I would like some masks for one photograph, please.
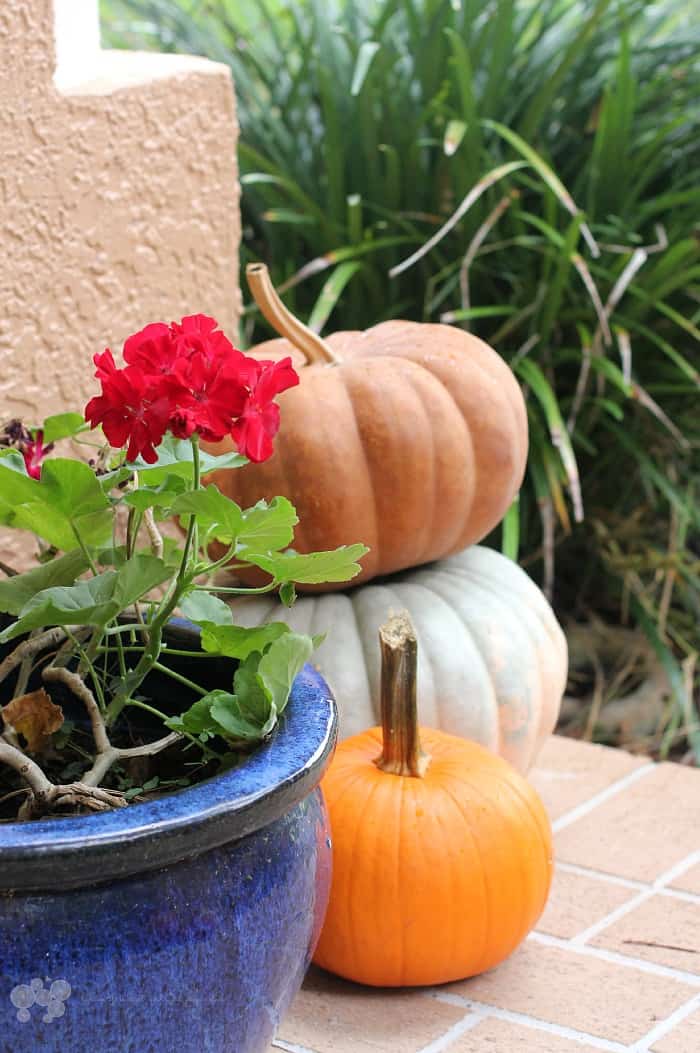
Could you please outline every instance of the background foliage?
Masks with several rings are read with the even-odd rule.
[[[245,258],[265,258],[291,307],[319,329],[357,328],[394,316],[462,324],[492,344],[511,363],[527,392],[532,441],[527,484],[496,542],[537,575],[567,620],[638,625],[667,680],[669,701],[646,726],[643,744],[662,753],[690,745],[700,758],[700,736],[693,702],[700,637],[700,509],[696,484],[700,462],[698,402],[700,383],[700,29],[686,0],[626,0],[256,0],[103,0],[103,18],[110,45],[196,52],[231,65],[239,97]],[[580,691],[592,694],[594,708],[581,718],[592,735],[612,680],[618,692],[634,686],[637,666],[626,653],[603,668],[598,653],[584,655]],[[244,316],[244,341],[264,334],[253,311]],[[401,269],[401,262],[416,252],[415,263]]]

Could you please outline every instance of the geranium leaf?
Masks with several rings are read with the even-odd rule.
[[[243,513],[243,525],[238,536],[237,554],[247,560],[249,551],[260,553],[270,553],[286,547],[291,543],[295,527],[299,521],[294,506],[285,497],[276,497],[269,504],[265,501],[260,501],[254,506]]]
[[[180,603],[180,608],[184,617],[199,625],[220,626],[231,626],[233,622],[233,615],[230,606],[217,597],[206,591],[200,590],[195,590],[182,599]]]
[[[90,429],[82,414],[73,412],[68,412],[49,416],[45,419],[42,426],[44,445],[66,438],[70,437]]]
[[[203,489],[184,493],[175,500],[172,506],[172,513],[179,516],[195,514],[199,525],[206,531],[211,531],[215,537],[223,542],[232,543],[238,535],[244,524],[244,516],[240,507],[233,501],[221,493],[215,485],[210,484]]]
[[[87,567],[87,559],[81,550],[77,549],[16,576],[0,581],[0,611],[17,616],[22,609],[38,592],[54,586],[71,584]]]
[[[35,628],[93,623],[97,625],[106,624],[118,610],[113,601],[118,572],[109,570],[101,574],[78,582],[71,586],[53,587],[41,591],[22,607],[19,619],[0,633],[0,641],[4,642]]]
[[[169,578],[169,570],[163,561],[149,554],[137,554],[115,571],[111,569],[70,586],[51,587],[41,591],[22,607],[18,620],[0,634],[0,642],[9,640],[32,629],[50,626],[67,626],[83,624],[105,625],[111,620],[158,584]]]
[[[309,636],[288,632],[273,643],[261,658],[258,665],[257,674],[270,696],[277,712],[281,714],[287,703],[292,686],[296,677],[313,652],[314,642]]]
[[[158,461],[151,466],[139,457],[133,464],[133,468],[139,471],[139,478],[152,484],[160,482],[169,474],[175,474],[191,482],[194,476],[193,453],[191,443],[187,440],[175,438],[168,434],[157,449]],[[202,450],[200,454],[200,467],[203,475],[224,468],[236,468],[248,463],[246,458],[234,451],[220,456],[214,456]]]
[[[71,551],[75,546],[77,529],[85,543],[89,545],[105,543],[111,535],[113,520],[112,507],[97,478],[89,466],[79,461],[61,458],[53,458],[43,463],[40,480],[23,478],[16,472],[8,472],[0,482],[0,492],[4,499],[15,505],[11,525],[32,531],[57,548]],[[12,485],[7,476],[14,476],[17,481]]]
[[[114,601],[118,606],[118,612],[134,603],[158,585],[170,578],[170,569],[164,560],[148,553],[139,553],[133,556],[119,567],[114,595]]]
[[[245,719],[257,724],[263,729],[270,730],[269,723],[272,719],[272,727],[276,721],[277,713],[276,709],[272,704],[272,695],[258,674],[258,669],[261,658],[260,654],[254,652],[239,667],[234,675],[234,691],[237,698],[241,712]]]
[[[198,623],[202,626],[201,644],[203,649],[210,653],[237,659],[244,661],[253,652],[261,652],[270,644],[289,631],[287,626],[280,622],[272,622],[253,628],[245,628],[240,626],[217,624],[205,621]]]
[[[229,741],[257,742],[263,737],[262,726],[246,719],[241,711],[239,701],[236,695],[223,691],[216,691],[211,694],[215,696],[210,711],[211,716],[221,730],[224,737]]]
[[[299,554],[292,551],[280,553],[266,554],[246,553],[245,559],[269,573],[277,582],[294,582],[308,584],[330,582],[345,582],[356,576],[362,569],[358,562],[369,550],[362,543],[348,546],[342,546],[332,551],[303,554]]]
[[[127,492],[123,497],[124,503],[143,513],[150,508],[156,508],[169,511],[177,497],[185,492],[186,482],[180,477],[169,473],[159,485],[151,487],[143,487]]]

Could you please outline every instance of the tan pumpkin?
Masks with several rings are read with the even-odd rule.
[[[300,520],[293,546],[300,552],[328,549],[362,540],[371,549],[354,584],[455,553],[485,536],[503,517],[522,481],[527,455],[527,419],[522,395],[512,372],[495,351],[471,334],[450,326],[402,321],[388,321],[363,332],[338,332],[323,340],[286,311],[273,290],[265,266],[255,264],[248,271],[250,287],[268,320],[287,338],[266,342],[251,352],[258,358],[276,359],[291,354],[302,382],[279,397],[282,423],[269,461],[215,474],[212,479],[224,493],[246,508],[258,500],[284,494],[296,505]],[[219,452],[232,448],[230,443],[213,447]]]
[[[333,844],[333,873],[329,904],[314,962],[352,981],[378,986],[432,985],[462,979],[493,968],[515,949],[540,916],[548,895],[552,873],[551,829],[545,810],[535,791],[512,767],[477,744],[435,730],[418,728],[416,698],[416,641],[408,619],[398,615],[382,627],[382,725],[342,742],[321,784],[329,813]]]
[[[418,688],[420,723],[478,742],[501,755],[522,772],[527,771],[556,722],[567,675],[567,643],[551,609],[538,587],[518,565],[492,549],[476,546],[446,560],[344,593],[300,597],[290,610],[265,595],[234,601],[234,620],[249,627],[273,620],[287,621],[297,632],[328,633],[314,659],[333,689],[339,704],[341,739],[375,725],[379,719],[381,672],[378,629],[392,611],[408,610],[419,641]]]

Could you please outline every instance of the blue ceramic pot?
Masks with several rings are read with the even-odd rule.
[[[0,1051],[16,1053],[261,1053],[267,1049],[278,1022],[300,986],[316,942],[327,903],[332,865],[327,819],[318,784],[332,753],[336,727],[335,705],[325,681],[308,665],[295,683],[285,714],[272,740],[255,751],[241,767],[167,797],[100,815],[0,825]]]

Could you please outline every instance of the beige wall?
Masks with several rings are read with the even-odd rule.
[[[124,337],[149,321],[201,311],[213,314],[233,337],[239,307],[238,260],[239,221],[234,98],[228,68],[193,57],[106,51],[86,56],[82,68],[68,47],[69,65],[55,81],[54,11],[51,0],[0,0],[0,422],[16,415],[34,424],[50,412],[80,408],[93,389],[91,355],[109,345],[118,350]],[[0,555],[10,556],[8,537],[0,533]]]

